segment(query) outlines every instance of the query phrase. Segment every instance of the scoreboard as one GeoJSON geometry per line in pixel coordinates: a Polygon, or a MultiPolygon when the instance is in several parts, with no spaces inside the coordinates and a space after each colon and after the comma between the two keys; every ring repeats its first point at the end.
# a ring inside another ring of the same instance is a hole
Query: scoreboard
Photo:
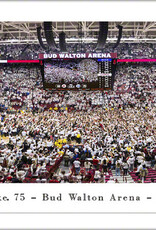
{"type": "Polygon", "coordinates": [[[117,60],[117,54],[110,54],[104,55],[99,53],[95,55],[87,53],[88,54],[83,54],[79,55],[73,57],[73,53],[71,57],[71,55],[67,54],[62,58],[61,54],[53,55],[52,58],[43,59],[42,62],[43,83],[44,89],[59,90],[113,90],[117,60]],[[96,57],[104,57],[102,58],[94,58],[96,57]],[[105,58],[106,55],[109,58],[105,58]]]}
{"type": "Polygon", "coordinates": [[[116,64],[116,60],[114,59],[98,59],[98,76],[99,88],[106,89],[104,90],[109,89],[113,89],[114,79],[116,64]]]}

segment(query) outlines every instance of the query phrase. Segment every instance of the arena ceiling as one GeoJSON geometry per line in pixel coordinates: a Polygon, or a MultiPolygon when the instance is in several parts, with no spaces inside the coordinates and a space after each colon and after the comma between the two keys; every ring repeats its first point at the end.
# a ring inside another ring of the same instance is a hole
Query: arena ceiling
{"type": "MultiPolygon", "coordinates": [[[[109,22],[109,30],[108,34],[107,41],[111,42],[115,42],[118,35],[118,30],[117,25],[123,25],[123,33],[121,43],[124,42],[141,42],[156,43],[156,22],[109,22]]],[[[0,22],[0,44],[6,44],[10,43],[17,44],[27,44],[25,43],[34,44],[32,43],[38,44],[37,34],[36,29],[38,26],[42,26],[42,33],[43,41],[46,42],[44,36],[43,22],[14,22],[10,21],[8,22],[0,22]]],[[[59,33],[63,31],[66,33],[66,42],[69,43],[79,42],[84,41],[82,42],[88,43],[97,42],[99,27],[99,23],[93,21],[91,22],[53,22],[53,29],[55,41],[58,42],[59,33]]]]}

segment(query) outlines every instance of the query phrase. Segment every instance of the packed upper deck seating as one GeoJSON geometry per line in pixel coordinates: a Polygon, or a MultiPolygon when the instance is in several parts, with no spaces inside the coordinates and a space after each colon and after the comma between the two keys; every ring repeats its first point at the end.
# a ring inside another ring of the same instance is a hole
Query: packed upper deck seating
{"type": "MultiPolygon", "coordinates": [[[[113,48],[114,44],[106,44],[104,48],[103,52],[117,52],[118,56],[119,59],[130,58],[134,59],[137,58],[156,58],[156,44],[144,43],[122,43],[115,49],[113,48]]],[[[18,59],[38,59],[39,52],[40,53],[50,53],[53,51],[48,50],[44,50],[37,44],[29,44],[31,45],[26,44],[18,45],[14,44],[10,45],[6,44],[8,45],[0,45],[1,55],[0,53],[0,58],[1,60],[18,59]]],[[[68,53],[73,52],[93,52],[94,49],[95,51],[96,45],[95,43],[87,44],[83,44],[83,50],[81,46],[82,45],[75,46],[75,44],[69,43],[71,44],[67,44],[67,49],[68,53]]]]}

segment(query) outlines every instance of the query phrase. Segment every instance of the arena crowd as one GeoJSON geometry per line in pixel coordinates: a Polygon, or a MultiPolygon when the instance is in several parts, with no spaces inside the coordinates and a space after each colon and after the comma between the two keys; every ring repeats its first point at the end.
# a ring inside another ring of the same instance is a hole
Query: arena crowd
{"type": "MultiPolygon", "coordinates": [[[[122,59],[127,58],[155,58],[156,50],[156,44],[144,43],[122,43],[115,49],[113,48],[114,44],[106,44],[104,48],[104,52],[109,52],[107,53],[113,52],[117,52],[118,54],[118,58],[122,59]]],[[[39,52],[40,53],[49,53],[49,50],[44,50],[37,44],[29,44],[31,45],[25,44],[20,44],[22,45],[17,44],[13,44],[9,45],[7,44],[5,45],[0,45],[1,54],[0,55],[0,60],[19,59],[38,59],[39,52]]],[[[67,43],[67,50],[69,53],[72,52],[92,52],[96,47],[96,43],[87,44],[83,44],[82,48],[82,44],[79,44],[67,43]]],[[[56,53],[58,52],[57,50],[56,53]]]]}
{"type": "Polygon", "coordinates": [[[97,81],[98,79],[97,73],[98,71],[98,64],[95,60],[89,59],[84,59],[86,60],[76,61],[69,61],[65,62],[59,61],[54,61],[51,63],[49,63],[45,64],[45,81],[49,83],[58,83],[62,82],[62,80],[66,83],[73,82],[71,83],[84,82],[90,82],[97,81]]]}
{"type": "Polygon", "coordinates": [[[43,90],[41,76],[37,66],[32,66],[28,69],[20,66],[3,66],[0,71],[0,107],[1,111],[0,124],[1,139],[0,158],[0,179],[1,183],[35,183],[39,182],[46,183],[116,183],[126,181],[130,177],[133,182],[146,182],[144,183],[156,182],[156,146],[155,133],[156,129],[155,116],[155,105],[156,99],[155,94],[156,68],[155,64],[123,64],[117,66],[116,79],[113,91],[60,91],[62,92],[43,90]]]}

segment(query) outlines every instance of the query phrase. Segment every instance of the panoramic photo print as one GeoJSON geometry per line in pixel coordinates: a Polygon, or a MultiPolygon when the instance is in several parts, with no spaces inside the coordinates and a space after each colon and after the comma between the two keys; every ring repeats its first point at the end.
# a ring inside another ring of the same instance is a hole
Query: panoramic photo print
{"type": "Polygon", "coordinates": [[[142,183],[156,183],[156,128],[155,115],[156,109],[155,105],[156,99],[156,22],[150,22],[71,22],[18,22],[11,21],[7,22],[0,22],[0,134],[0,183],[7,183],[142,183]]]}

